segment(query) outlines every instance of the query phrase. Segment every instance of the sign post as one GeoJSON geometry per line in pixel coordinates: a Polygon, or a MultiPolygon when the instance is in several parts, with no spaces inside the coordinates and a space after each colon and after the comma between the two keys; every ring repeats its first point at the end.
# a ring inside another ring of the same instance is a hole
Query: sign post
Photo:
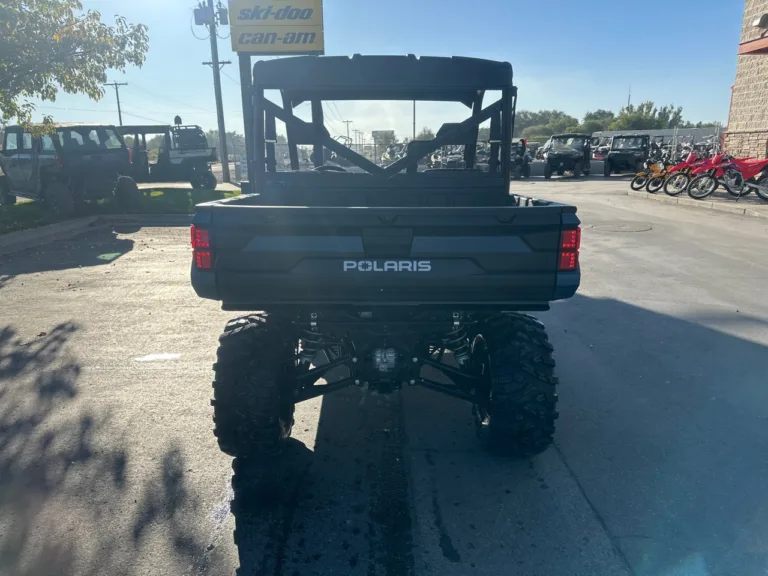
{"type": "Polygon", "coordinates": [[[232,49],[238,53],[242,99],[248,182],[254,182],[253,167],[250,163],[254,150],[252,91],[252,82],[251,56],[281,56],[324,55],[323,0],[272,0],[268,3],[257,3],[252,0],[229,0],[232,49]]]}

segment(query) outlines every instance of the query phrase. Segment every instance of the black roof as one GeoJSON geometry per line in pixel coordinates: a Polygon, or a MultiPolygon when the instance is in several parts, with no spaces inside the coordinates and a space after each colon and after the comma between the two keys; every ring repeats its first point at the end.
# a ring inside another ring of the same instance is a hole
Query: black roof
{"type": "MultiPolygon", "coordinates": [[[[39,123],[32,123],[28,126],[52,126],[57,129],[62,128],[98,128],[100,127],[105,128],[116,128],[114,124],[104,123],[72,122],[53,122],[49,124],[39,123]]],[[[11,129],[17,129],[22,128],[22,126],[16,125],[10,125],[5,127],[6,130],[11,129]]]]}
{"type": "Polygon", "coordinates": [[[126,125],[117,127],[118,131],[123,135],[127,135],[135,133],[151,133],[160,134],[171,130],[171,125],[126,125]]]}
{"type": "Polygon", "coordinates": [[[512,87],[513,73],[511,63],[483,59],[458,57],[373,56],[357,54],[353,56],[307,56],[257,61],[253,69],[254,86],[258,89],[278,89],[295,104],[315,98],[323,100],[438,100],[471,103],[479,90],[499,90],[512,87]]]}
{"type": "Polygon", "coordinates": [[[569,137],[573,137],[592,138],[591,134],[581,133],[564,133],[562,134],[556,134],[551,137],[554,138],[569,137]]]}

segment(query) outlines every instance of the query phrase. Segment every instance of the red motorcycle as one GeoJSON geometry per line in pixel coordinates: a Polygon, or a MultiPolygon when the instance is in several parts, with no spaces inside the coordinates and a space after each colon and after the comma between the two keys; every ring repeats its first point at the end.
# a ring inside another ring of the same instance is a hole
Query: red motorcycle
{"type": "Polygon", "coordinates": [[[768,201],[768,159],[760,160],[750,158],[736,159],[723,155],[717,155],[708,162],[695,170],[694,174],[698,174],[691,182],[688,188],[688,193],[692,198],[701,199],[708,197],[721,185],[733,196],[740,197],[753,191],[762,199],[768,201]]]}
{"type": "Polygon", "coordinates": [[[664,192],[670,196],[676,196],[687,190],[692,178],[691,172],[708,161],[707,157],[700,154],[690,152],[684,161],[669,168],[667,177],[664,183],[664,192]]]}

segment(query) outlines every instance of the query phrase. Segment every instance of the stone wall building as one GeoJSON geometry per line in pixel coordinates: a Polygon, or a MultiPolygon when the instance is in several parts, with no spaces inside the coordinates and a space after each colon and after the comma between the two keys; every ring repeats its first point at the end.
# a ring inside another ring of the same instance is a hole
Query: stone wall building
{"type": "Polygon", "coordinates": [[[725,150],[733,156],[751,156],[759,158],[768,158],[768,0],[746,0],[744,16],[738,55],[736,79],[733,88],[727,131],[725,135],[725,150]]]}

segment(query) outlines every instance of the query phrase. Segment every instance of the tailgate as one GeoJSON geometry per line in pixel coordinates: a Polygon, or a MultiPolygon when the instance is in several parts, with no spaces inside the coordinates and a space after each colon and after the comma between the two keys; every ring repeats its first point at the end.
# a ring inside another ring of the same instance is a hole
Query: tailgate
{"type": "Polygon", "coordinates": [[[208,274],[208,283],[215,281],[215,293],[228,309],[258,309],[281,304],[416,304],[509,305],[539,307],[556,298],[560,236],[563,226],[574,229],[579,224],[574,207],[559,205],[515,207],[368,208],[272,207],[212,204],[198,208],[195,224],[209,230],[214,266],[213,273],[199,272],[193,283],[200,283],[199,274],[208,274]]]}

